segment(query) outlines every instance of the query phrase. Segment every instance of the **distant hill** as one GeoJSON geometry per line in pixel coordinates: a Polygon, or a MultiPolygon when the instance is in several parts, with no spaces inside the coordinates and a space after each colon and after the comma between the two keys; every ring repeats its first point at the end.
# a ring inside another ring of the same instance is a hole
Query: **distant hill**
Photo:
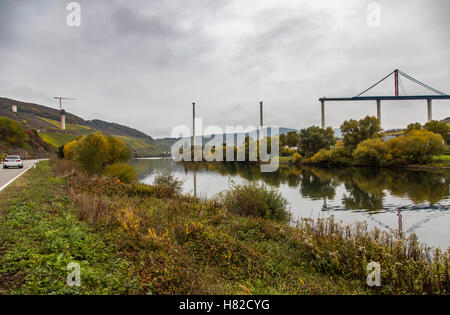
{"type": "Polygon", "coordinates": [[[59,129],[59,110],[41,105],[32,103],[27,103],[0,97],[0,115],[14,120],[18,122],[26,129],[31,130],[36,129],[44,140],[52,146],[57,147],[70,141],[80,136],[99,131],[122,138],[127,145],[134,153],[134,157],[142,157],[159,156],[170,150],[170,148],[165,141],[156,140],[142,132],[130,127],[97,119],[89,121],[70,113],[66,113],[66,130],[59,129]],[[12,112],[12,105],[17,106],[17,113],[12,112]]]}

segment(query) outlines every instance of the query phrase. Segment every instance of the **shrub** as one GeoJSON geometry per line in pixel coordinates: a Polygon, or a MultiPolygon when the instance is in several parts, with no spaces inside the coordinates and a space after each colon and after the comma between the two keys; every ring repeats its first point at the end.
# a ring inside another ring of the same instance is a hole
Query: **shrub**
{"type": "Polygon", "coordinates": [[[243,216],[260,217],[287,223],[291,218],[291,214],[287,207],[288,203],[278,190],[271,189],[265,186],[254,183],[245,183],[247,184],[238,185],[232,184],[231,189],[226,192],[219,195],[219,201],[229,212],[243,216]]]}
{"type": "Polygon", "coordinates": [[[280,153],[281,156],[290,156],[294,155],[295,151],[292,149],[288,147],[283,147],[280,153]]]}
{"type": "Polygon", "coordinates": [[[6,117],[0,117],[0,133],[1,139],[5,141],[9,145],[13,146],[17,146],[25,148],[29,148],[27,142],[29,139],[29,137],[20,123],[6,117]]]}
{"type": "Polygon", "coordinates": [[[313,163],[322,164],[326,164],[332,162],[331,152],[332,151],[323,149],[318,152],[311,158],[311,162],[313,163]]]}
{"type": "Polygon", "coordinates": [[[350,150],[346,148],[342,145],[340,145],[331,150],[331,161],[333,164],[342,165],[347,165],[352,163],[352,155],[350,150]]]}
{"type": "Polygon", "coordinates": [[[406,162],[424,164],[432,161],[434,155],[437,155],[445,151],[445,147],[443,139],[441,135],[425,130],[412,130],[406,135],[389,140],[386,144],[388,153],[392,155],[393,159],[400,162],[406,162]]]}
{"type": "Polygon", "coordinates": [[[127,164],[121,163],[115,163],[113,164],[108,166],[105,170],[105,175],[106,175],[112,178],[120,180],[122,183],[126,183],[129,184],[135,182],[137,179],[137,173],[135,169],[131,166],[127,164]]]}
{"type": "Polygon", "coordinates": [[[153,183],[155,187],[155,193],[157,197],[162,198],[172,198],[181,194],[182,192],[182,188],[183,182],[175,178],[173,174],[168,170],[157,173],[153,183]]]}
{"type": "Polygon", "coordinates": [[[296,164],[300,164],[302,161],[302,155],[298,153],[294,153],[292,160],[293,163],[296,164]]]}
{"type": "Polygon", "coordinates": [[[387,149],[385,144],[379,137],[374,139],[369,139],[359,143],[356,149],[352,155],[355,162],[359,165],[366,165],[381,166],[386,165],[387,161],[387,149]]]}
{"type": "Polygon", "coordinates": [[[78,144],[78,141],[74,140],[70,142],[65,144],[63,147],[63,157],[64,157],[69,160],[71,160],[75,159],[75,149],[78,144]]]}

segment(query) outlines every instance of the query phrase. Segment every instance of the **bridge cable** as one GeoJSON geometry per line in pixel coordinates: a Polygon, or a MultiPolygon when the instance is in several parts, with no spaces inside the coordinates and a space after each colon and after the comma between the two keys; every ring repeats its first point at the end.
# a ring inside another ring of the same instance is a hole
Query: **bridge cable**
{"type": "Polygon", "coordinates": [[[435,89],[417,80],[412,77],[401,71],[398,72],[406,78],[415,83],[420,85],[425,88],[435,93],[442,95],[446,95],[446,94],[435,89]]]}
{"type": "Polygon", "coordinates": [[[361,93],[356,96],[357,97],[358,97],[370,90],[385,80],[393,74],[394,74],[395,71],[392,72],[388,75],[379,81],[375,84],[370,87],[361,93]]]}
{"type": "Polygon", "coordinates": [[[399,75],[399,79],[400,87],[404,95],[407,96],[406,90],[404,86],[400,76],[399,75]]]}

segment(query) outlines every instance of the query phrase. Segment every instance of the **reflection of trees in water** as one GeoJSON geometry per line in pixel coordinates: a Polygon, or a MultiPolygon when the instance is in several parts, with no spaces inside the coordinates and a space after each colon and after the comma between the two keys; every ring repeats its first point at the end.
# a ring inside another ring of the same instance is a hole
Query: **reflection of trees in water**
{"type": "Polygon", "coordinates": [[[193,170],[214,172],[224,176],[239,176],[247,180],[261,180],[270,186],[277,187],[283,184],[293,187],[299,187],[302,197],[314,199],[333,199],[336,194],[336,187],[344,185],[346,192],[342,202],[347,209],[359,209],[378,210],[383,208],[383,200],[385,196],[385,190],[395,197],[407,198],[416,204],[427,202],[432,204],[449,197],[450,171],[444,170],[420,170],[344,167],[346,168],[321,168],[305,166],[301,167],[281,167],[277,172],[269,173],[260,173],[260,165],[245,163],[175,163],[170,160],[136,160],[131,163],[137,169],[139,174],[152,173],[157,169],[172,168],[180,169],[187,173],[193,170]]]}
{"type": "Polygon", "coordinates": [[[304,169],[301,175],[300,190],[301,195],[304,197],[310,198],[314,200],[323,199],[333,199],[336,193],[335,189],[337,185],[334,181],[330,173],[328,173],[322,169],[304,169]]]}

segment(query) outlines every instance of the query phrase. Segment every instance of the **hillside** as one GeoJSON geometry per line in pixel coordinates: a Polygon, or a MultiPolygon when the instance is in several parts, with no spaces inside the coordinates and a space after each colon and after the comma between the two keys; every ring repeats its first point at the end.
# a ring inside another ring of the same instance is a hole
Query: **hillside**
{"type": "Polygon", "coordinates": [[[66,130],[59,130],[59,110],[41,105],[37,104],[22,102],[5,98],[0,98],[0,115],[14,120],[18,122],[27,130],[37,130],[42,138],[49,144],[55,147],[58,147],[80,136],[99,131],[122,138],[127,145],[134,153],[134,157],[141,157],[158,156],[171,149],[167,142],[156,140],[142,132],[124,125],[104,121],[97,119],[89,121],[70,113],[66,113],[66,130]],[[18,110],[15,114],[11,109],[13,105],[17,106],[18,110]]]}
{"type": "Polygon", "coordinates": [[[56,148],[45,142],[35,130],[26,130],[17,122],[6,117],[0,117],[0,155],[5,154],[15,154],[19,155],[23,158],[38,158],[49,157],[55,152],[56,148]]]}

